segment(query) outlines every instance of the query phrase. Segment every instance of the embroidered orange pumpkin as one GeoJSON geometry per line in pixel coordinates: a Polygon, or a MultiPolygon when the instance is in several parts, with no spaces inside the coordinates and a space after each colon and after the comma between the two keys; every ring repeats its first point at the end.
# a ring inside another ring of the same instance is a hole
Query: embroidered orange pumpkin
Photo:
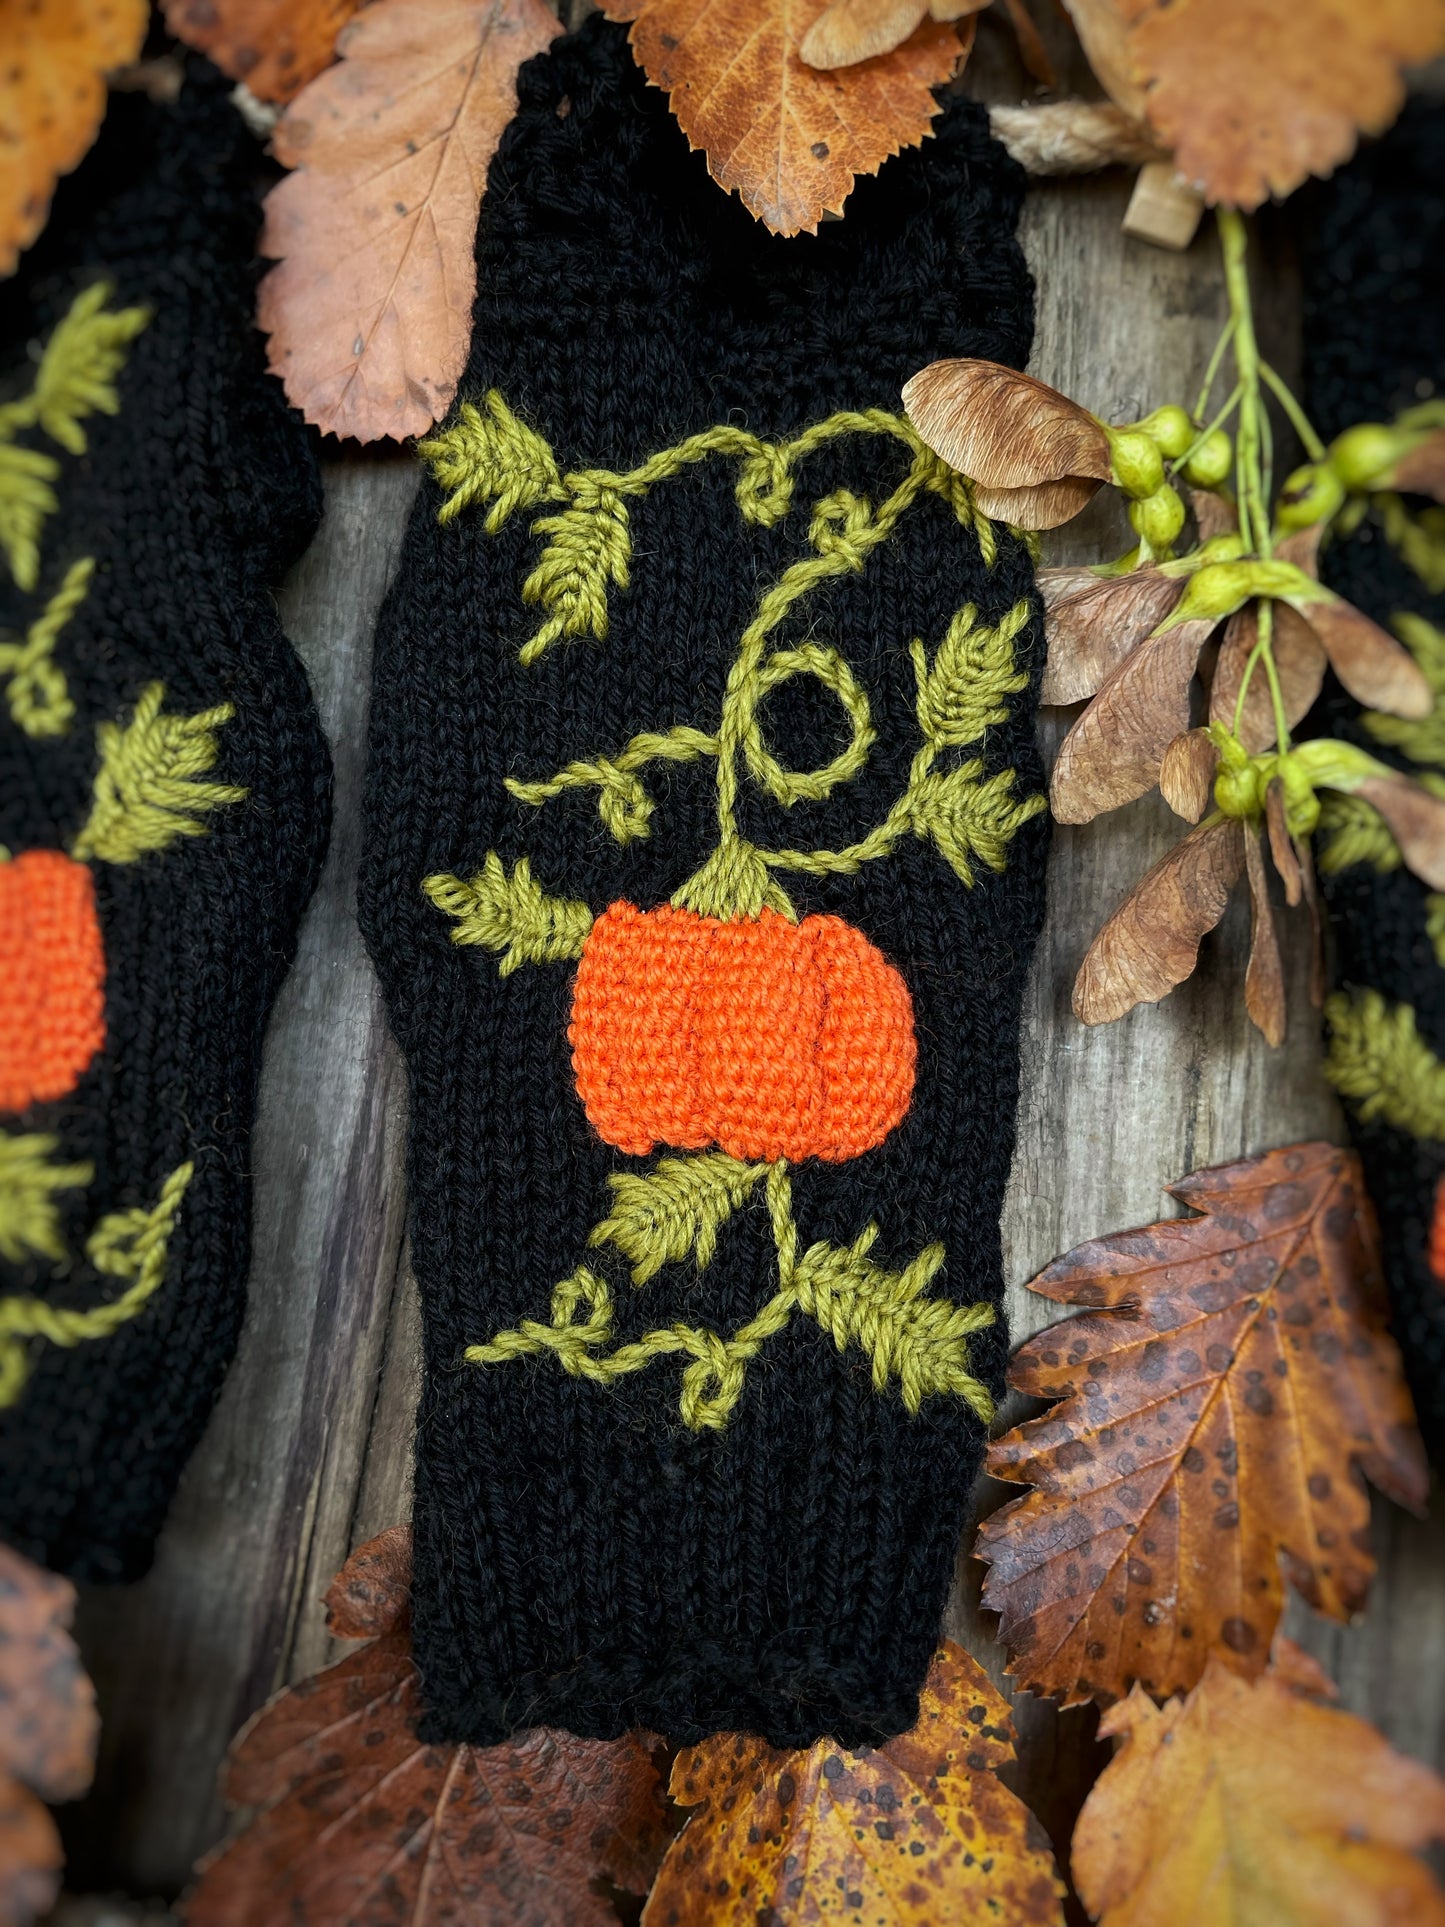
{"type": "Polygon", "coordinates": [[[1428,1245],[1428,1261],[1430,1272],[1436,1282],[1445,1290],[1445,1176],[1437,1182],[1434,1196],[1432,1217],[1428,1245]]]}
{"type": "Polygon", "coordinates": [[[644,912],[618,901],[594,922],[585,942],[575,984],[569,1036],[578,1091],[592,1125],[607,1142],[633,1155],[648,1155],[657,1144],[695,1150],[715,1145],[739,1159],[846,1161],[879,1144],[907,1113],[915,1083],[916,1045],[911,997],[902,976],[860,932],[836,916],[809,915],[797,924],[767,908],[756,919],[724,920],[667,905],[644,912]]]}
{"type": "Polygon", "coordinates": [[[21,1111],[32,1103],[67,1096],[104,1043],[104,955],[90,868],[55,850],[32,850],[0,863],[0,1113],[21,1111]]]}

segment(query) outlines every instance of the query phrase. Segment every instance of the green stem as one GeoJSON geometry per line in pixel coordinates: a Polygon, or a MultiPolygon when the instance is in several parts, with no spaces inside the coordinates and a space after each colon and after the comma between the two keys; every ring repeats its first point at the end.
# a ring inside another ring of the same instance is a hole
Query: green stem
{"type": "Polygon", "coordinates": [[[1192,417],[1196,422],[1202,417],[1225,353],[1236,329],[1236,318],[1232,315],[1220,335],[1211,356],[1200,392],[1192,412],[1192,417]]]}
{"type": "Polygon", "coordinates": [[[1279,403],[1312,461],[1319,461],[1325,458],[1326,448],[1298,401],[1271,365],[1261,359],[1259,366],[1260,375],[1279,403]]]}
{"type": "Polygon", "coordinates": [[[1237,493],[1241,532],[1249,549],[1266,561],[1271,553],[1269,520],[1262,490],[1263,435],[1260,360],[1253,322],[1247,267],[1247,229],[1243,218],[1235,208],[1220,208],[1217,217],[1221,237],[1226,284],[1234,326],[1233,349],[1241,394],[1237,440],[1237,493]]]}

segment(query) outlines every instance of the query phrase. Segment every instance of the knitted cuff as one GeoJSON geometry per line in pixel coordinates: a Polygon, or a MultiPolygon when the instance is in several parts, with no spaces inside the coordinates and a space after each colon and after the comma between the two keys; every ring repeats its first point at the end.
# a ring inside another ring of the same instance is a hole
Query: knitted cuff
{"type": "Polygon", "coordinates": [[[249,1253],[248,1141],[264,1024],[320,864],[328,820],[329,762],[303,671],[281,634],[269,590],[315,529],[320,490],[308,442],[262,365],[252,315],[258,155],[213,71],[198,62],[174,106],[117,95],[94,151],[58,194],[47,232],[0,295],[0,1535],[49,1566],[91,1578],[128,1578],[144,1568],[184,1460],[198,1439],[239,1331],[249,1253]]]}
{"type": "Polygon", "coordinates": [[[1042,639],[1026,546],[976,514],[967,485],[925,450],[898,413],[903,380],[940,354],[1025,360],[1032,287],[1013,232],[1023,183],[971,104],[950,104],[926,146],[893,159],[816,238],[772,238],[710,182],[615,28],[596,18],[521,71],[520,110],[493,164],[483,214],[474,341],[457,411],[422,452],[430,466],[378,637],[361,915],[411,1073],[411,1201],[428,1364],[416,1445],[414,1635],[434,1736],[485,1743],[534,1722],[605,1737],[641,1723],[681,1740],[738,1727],[783,1743],[872,1741],[912,1723],[1004,1362],[998,1217],[1013,1141],[1020,996],[1042,909],[1045,830],[1032,710],[1042,639]]]}
{"type": "MultiPolygon", "coordinates": [[[[1328,1002],[1330,1072],[1342,1094],[1380,1222],[1393,1317],[1425,1437],[1437,1459],[1445,1455],[1445,958],[1445,900],[1401,866],[1398,851],[1365,806],[1346,798],[1323,826],[1321,866],[1334,931],[1339,989],[1328,1002]]],[[[1357,421],[1383,421],[1445,395],[1445,108],[1422,99],[1411,104],[1393,130],[1308,201],[1301,226],[1305,269],[1307,405],[1326,441],[1357,421]]],[[[1437,692],[1434,715],[1415,723],[1364,713],[1338,692],[1326,706],[1323,727],[1438,788],[1445,779],[1445,511],[1420,498],[1377,493],[1354,531],[1332,537],[1323,553],[1321,575],[1330,586],[1402,636],[1437,692]]]]}

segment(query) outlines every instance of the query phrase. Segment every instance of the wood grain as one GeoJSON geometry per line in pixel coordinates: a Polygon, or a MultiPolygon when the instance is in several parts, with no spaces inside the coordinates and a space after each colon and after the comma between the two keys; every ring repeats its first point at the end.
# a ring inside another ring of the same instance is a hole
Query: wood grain
{"type": "MultiPolygon", "coordinates": [[[[256,1253],[243,1346],[204,1444],[190,1466],[153,1575],[128,1593],[88,1593],[79,1631],[101,1693],[105,1736],[97,1791],[66,1820],[73,1886],[172,1896],[225,1825],[214,1785],[229,1734],[270,1691],[330,1657],[319,1596],[349,1547],[406,1514],[412,1408],[419,1367],[418,1312],[403,1249],[404,1081],[352,917],[370,637],[410,504],[414,476],[406,458],[364,455],[329,464],[324,528],[282,598],[288,631],[307,662],[337,758],[337,823],[324,880],[270,1031],[256,1150],[256,1253]]],[[[1200,973],[1166,1002],[1089,1031],[1069,1013],[1069,988],[1093,930],[1182,827],[1155,795],[1088,827],[1055,832],[1048,916],[1025,1013],[1019,1143],[1003,1224],[1010,1316],[1016,1341],[1058,1315],[1024,1283],[1075,1242],[1166,1214],[1165,1183],[1196,1168],[1301,1137],[1342,1134],[1304,993],[1304,944],[1292,928],[1285,955],[1294,1021],[1283,1049],[1272,1052],[1247,1023],[1241,1001],[1248,914],[1238,905],[1205,945],[1200,973]]],[[[1208,229],[1186,254],[1166,254],[1121,235],[1127,178],[1053,183],[1030,194],[1023,236],[1040,285],[1035,374],[1116,420],[1189,393],[1224,314],[1216,249],[1208,229]]],[[[1376,1506],[1382,1573],[1368,1617],[1339,1629],[1293,1606],[1288,1627],[1338,1678],[1344,1700],[1407,1751],[1445,1764],[1445,1530],[1376,1506]]],[[[1017,1708],[1022,1753],[1016,1783],[1063,1845],[1097,1757],[1090,1717],[1023,1698],[1017,1708]]],[[[1102,501],[1049,544],[1048,561],[1091,559],[1129,545],[1118,508],[1102,501]]],[[[947,1624],[1003,1684],[1002,1656],[977,1605],[978,1567],[964,1556],[947,1624]]],[[[1274,271],[1261,323],[1267,354],[1288,369],[1296,304],[1288,273],[1274,271]]],[[[1050,756],[1071,711],[1043,717],[1050,756]]],[[[981,1512],[1010,1495],[986,1486],[975,1497],[981,1512]]]]}

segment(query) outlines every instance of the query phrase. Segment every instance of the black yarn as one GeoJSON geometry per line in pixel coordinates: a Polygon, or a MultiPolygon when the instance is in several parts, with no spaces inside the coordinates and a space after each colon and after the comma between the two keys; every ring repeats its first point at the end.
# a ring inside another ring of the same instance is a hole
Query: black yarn
{"type": "MultiPolygon", "coordinates": [[[[1306,406],[1326,440],[1361,420],[1389,421],[1397,412],[1445,390],[1445,107],[1425,99],[1412,101],[1394,128],[1331,181],[1303,198],[1300,226],[1305,282],[1306,406]]],[[[1445,1171],[1445,1143],[1413,1138],[1380,1120],[1364,1121],[1348,1106],[1350,1126],[1379,1216],[1395,1327],[1427,1444],[1436,1458],[1445,1461],[1445,1291],[1428,1270],[1427,1251],[1434,1189],[1445,1171]]],[[[1436,1055],[1445,1057],[1445,978],[1425,930],[1426,886],[1403,868],[1385,875],[1359,864],[1324,880],[1342,986],[1377,990],[1389,1002],[1411,1005],[1422,1037],[1436,1055]]],[[[1413,610],[1445,628],[1445,594],[1431,594],[1386,539],[1381,522],[1371,514],[1350,538],[1328,542],[1320,571],[1329,585],[1384,625],[1400,610],[1413,610]]],[[[1415,766],[1362,729],[1356,704],[1335,686],[1320,714],[1321,732],[1344,737],[1415,774],[1415,766]]]]}
{"type": "MultiPolygon", "coordinates": [[[[33,1340],[30,1376],[18,1404],[0,1414],[0,1536],[50,1567],[92,1579],[131,1578],[144,1569],[183,1464],[201,1433],[240,1329],[249,1252],[249,1141],[264,1026],[325,850],[331,765],[303,670],[281,633],[270,590],[311,537],[320,512],[319,476],[306,434],[268,375],[253,325],[258,153],[211,67],[195,61],[175,106],[115,95],[95,149],[58,192],[47,231],[0,293],[0,399],[26,391],[31,345],[44,340],[78,293],[101,277],[113,284],[112,308],[137,303],[154,311],[118,378],[119,414],[86,419],[87,453],[62,457],[58,510],[44,529],[40,590],[22,595],[0,566],[0,629],[23,631],[77,556],[97,560],[88,598],[61,634],[56,651],[79,714],[66,737],[36,741],[23,736],[0,701],[0,842],[13,851],[67,846],[86,819],[96,765],[96,723],[124,715],[148,682],[164,682],[167,710],[188,715],[230,701],[213,780],[246,786],[248,798],[207,817],[207,832],[126,865],[94,865],[107,964],[105,1049],[70,1097],[4,1120],[7,1128],[57,1133],[63,1160],[93,1162],[95,1183],[62,1201],[68,1248],[75,1255],[101,1212],[154,1204],[164,1178],[187,1158],[196,1164],[170,1243],[165,1281],[143,1312],[108,1338],[68,1350],[33,1340]]],[[[61,1305],[87,1308],[121,1289],[76,1256],[68,1273],[0,1263],[0,1291],[42,1292],[61,1305]]]]}
{"type": "MultiPolygon", "coordinates": [[[[591,903],[663,904],[713,845],[712,765],[647,772],[658,806],[650,838],[617,846],[588,797],[528,809],[501,786],[681,722],[714,727],[730,657],[762,590],[804,549],[809,501],[844,483],[880,501],[907,466],[899,446],[853,436],[811,458],[788,521],[767,532],[740,524],[732,464],[708,461],[632,505],[632,587],[612,594],[609,641],[561,644],[528,669],[516,652],[536,624],[518,590],[538,551],[524,513],[491,536],[475,510],[440,528],[438,489],[424,482],[377,642],[361,919],[410,1071],[412,1247],[424,1305],[426,1378],[418,1420],[413,1611],[431,1737],[487,1743],[537,1722],[604,1737],[641,1723],[684,1742],[718,1729],[754,1729],[779,1744],[874,1742],[913,1723],[985,1434],[958,1399],[931,1398],[910,1418],[895,1391],[874,1392],[868,1362],[801,1317],[756,1360],[726,1431],[690,1433],[678,1423],[678,1367],[664,1361],[606,1388],[569,1378],[550,1357],[480,1368],[461,1362],[463,1347],[546,1311],[551,1289],[586,1253],[612,1170],[649,1168],[608,1149],[590,1129],[575,1091],[566,1036],[574,965],[527,966],[503,980],[490,953],[459,949],[419,886],[427,874],[527,856],[543,888],[591,903]]],[[[902,381],[941,354],[1025,361],[1032,327],[1032,286],[1013,232],[1024,183],[973,104],[952,102],[926,146],[889,162],[816,237],[771,238],[709,180],[615,28],[596,18],[522,69],[519,112],[494,158],[478,244],[479,292],[463,399],[495,388],[552,442],[561,466],[625,466],[726,419],[776,438],[844,408],[898,408],[902,381]]],[[[1001,1298],[999,1215],[1013,1142],[1020,994],[1042,911],[1045,828],[1037,818],[1010,845],[1008,870],[964,889],[931,846],[915,840],[854,878],[787,881],[800,912],[835,911],[863,930],[903,972],[914,997],[921,1059],[911,1113],[880,1148],[849,1164],[796,1167],[799,1238],[849,1243],[876,1217],[881,1262],[900,1263],[939,1238],[948,1264],[930,1289],[966,1302],[1001,1298]]],[[[1033,588],[1026,548],[1004,530],[990,571],[940,500],[930,496],[855,576],[807,606],[867,687],[879,736],[864,775],[790,815],[786,838],[831,845],[864,833],[901,791],[917,737],[908,642],[935,643],[966,600],[994,623],[1033,588]]],[[[735,1330],[767,1297],[774,1258],[763,1212],[732,1218],[706,1271],[673,1264],[639,1292],[616,1272],[620,1339],[681,1317],[735,1330]]],[[[836,750],[836,708],[783,700],[770,699],[769,738],[792,768],[811,768],[836,750]]],[[[1016,769],[1021,794],[1042,788],[1030,692],[987,740],[987,767],[1016,769]]],[[[973,1340],[973,1367],[998,1391],[1006,1352],[1002,1323],[973,1340]]],[[[752,795],[755,832],[782,840],[785,812],[752,795]]],[[[1019,640],[1024,666],[1041,666],[1038,618],[1019,640]]]]}

